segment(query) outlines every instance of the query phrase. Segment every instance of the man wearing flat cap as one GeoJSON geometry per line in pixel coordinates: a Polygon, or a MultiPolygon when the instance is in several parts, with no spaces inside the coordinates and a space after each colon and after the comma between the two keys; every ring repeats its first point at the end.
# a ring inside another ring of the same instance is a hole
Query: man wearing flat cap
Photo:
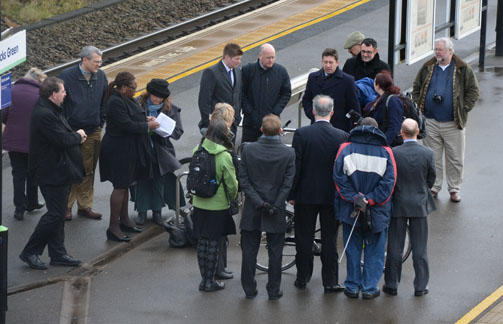
{"type": "Polygon", "coordinates": [[[361,43],[365,38],[365,37],[361,32],[357,31],[355,31],[348,36],[344,45],[344,49],[347,49],[350,54],[354,57],[358,56],[361,50],[361,43]]]}

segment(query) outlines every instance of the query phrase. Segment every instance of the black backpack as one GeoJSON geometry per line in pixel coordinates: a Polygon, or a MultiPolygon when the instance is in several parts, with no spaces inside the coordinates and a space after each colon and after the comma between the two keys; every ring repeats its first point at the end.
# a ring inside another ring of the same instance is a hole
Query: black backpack
{"type": "MultiPolygon", "coordinates": [[[[410,118],[415,120],[418,124],[419,130],[418,139],[424,139],[426,136],[426,121],[424,116],[415,102],[414,102],[410,93],[404,94],[391,94],[386,98],[385,109],[383,113],[384,124],[383,129],[387,129],[388,125],[387,113],[388,109],[388,104],[392,97],[398,97],[401,101],[404,109],[403,116],[403,120],[410,118]]],[[[403,143],[403,139],[401,139],[401,135],[398,133],[397,138],[392,145],[393,146],[399,145],[403,143]]]]}
{"type": "Polygon", "coordinates": [[[214,196],[218,190],[219,184],[217,184],[216,175],[215,155],[211,154],[205,149],[203,147],[201,143],[195,152],[189,165],[189,171],[186,183],[188,192],[189,192],[193,195],[203,198],[208,198],[214,196]]]}

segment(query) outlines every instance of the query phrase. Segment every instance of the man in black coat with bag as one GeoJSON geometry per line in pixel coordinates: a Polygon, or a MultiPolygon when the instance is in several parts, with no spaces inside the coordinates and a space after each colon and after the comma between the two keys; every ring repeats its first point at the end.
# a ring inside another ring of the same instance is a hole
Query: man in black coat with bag
{"type": "Polygon", "coordinates": [[[30,133],[29,172],[34,176],[47,204],[47,211],[41,218],[29,240],[20,255],[21,260],[25,262],[33,269],[47,269],[47,265],[38,259],[47,244],[52,265],[77,266],[82,262],[68,255],[64,245],[64,226],[69,192],[72,184],[82,182],[84,174],[80,144],[86,140],[87,134],[81,129],[73,131],[64,116],[61,106],[66,95],[63,80],[53,77],[48,77],[42,84],[39,91],[40,96],[31,116],[30,133]]]}
{"type": "Polygon", "coordinates": [[[282,254],[286,229],[286,200],[292,184],[295,172],[295,152],[280,142],[281,122],[277,116],[271,114],[264,117],[261,129],[264,135],[256,142],[247,144],[242,151],[239,175],[239,181],[245,195],[245,199],[240,226],[241,230],[242,263],[241,274],[241,282],[247,299],[254,298],[258,293],[255,278],[255,266],[262,232],[266,232],[269,258],[268,282],[266,287],[270,300],[275,300],[281,297],[283,293],[280,289],[282,254]]]}

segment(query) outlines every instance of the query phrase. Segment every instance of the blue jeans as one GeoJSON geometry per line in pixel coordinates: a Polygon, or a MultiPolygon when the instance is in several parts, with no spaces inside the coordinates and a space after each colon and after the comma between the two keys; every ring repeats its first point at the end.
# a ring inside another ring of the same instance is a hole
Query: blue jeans
{"type": "MultiPolygon", "coordinates": [[[[384,269],[385,253],[385,249],[387,234],[387,228],[380,233],[362,232],[360,228],[355,228],[352,235],[346,250],[347,264],[347,277],[344,283],[346,289],[352,292],[358,292],[361,288],[362,292],[371,294],[377,291],[377,285],[382,275],[384,269]],[[364,253],[364,265],[362,272],[361,264],[362,248],[364,253]]],[[[343,236],[346,245],[352,225],[343,223],[343,236]]]]}

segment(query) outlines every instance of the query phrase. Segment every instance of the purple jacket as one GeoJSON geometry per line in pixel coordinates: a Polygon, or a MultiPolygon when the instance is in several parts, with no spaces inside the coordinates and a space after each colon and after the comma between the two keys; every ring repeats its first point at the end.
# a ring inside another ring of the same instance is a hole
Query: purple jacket
{"type": "Polygon", "coordinates": [[[12,89],[12,105],[2,111],[2,122],[6,125],[3,135],[3,150],[10,151],[28,153],[29,151],[29,134],[31,113],[39,97],[39,93],[40,83],[34,80],[22,78],[16,82],[12,89]]]}

